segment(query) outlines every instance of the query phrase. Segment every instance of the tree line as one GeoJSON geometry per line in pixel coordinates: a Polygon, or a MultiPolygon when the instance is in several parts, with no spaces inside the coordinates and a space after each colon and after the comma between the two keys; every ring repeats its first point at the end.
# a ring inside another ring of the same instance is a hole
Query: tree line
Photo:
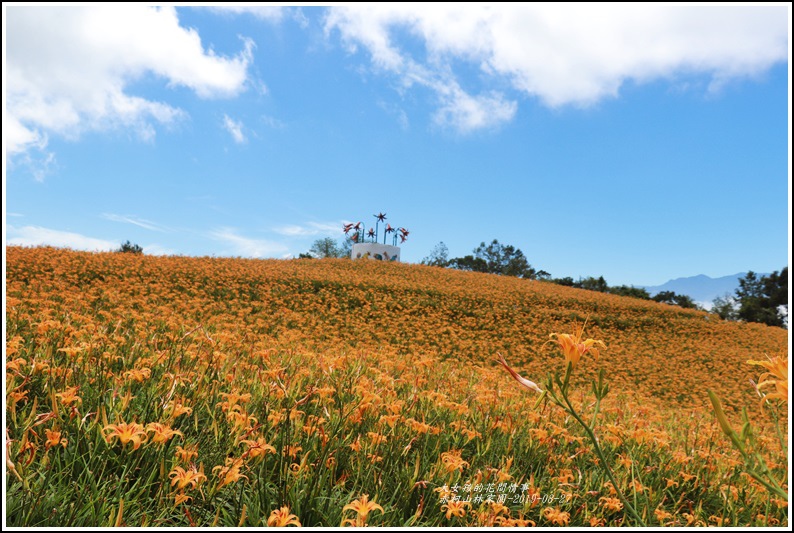
{"type": "MultiPolygon", "coordinates": [[[[495,239],[489,244],[481,243],[471,254],[463,257],[450,258],[446,245],[441,241],[421,263],[426,265],[495,274],[544,281],[566,286],[648,300],[694,309],[701,308],[690,296],[669,291],[662,291],[652,296],[646,289],[627,285],[609,286],[603,276],[581,278],[575,281],[572,277],[554,278],[547,272],[532,267],[521,250],[511,245],[502,245],[495,239]]],[[[735,296],[727,295],[714,300],[712,311],[724,319],[763,323],[771,326],[786,327],[788,310],[788,266],[767,276],[759,276],[751,271],[739,281],[740,285],[735,292],[735,296]]]]}
{"type": "MultiPolygon", "coordinates": [[[[503,245],[495,238],[490,244],[483,242],[470,254],[460,257],[450,258],[447,246],[440,241],[427,256],[421,260],[421,264],[467,271],[487,273],[548,282],[566,286],[671,304],[685,308],[700,309],[699,305],[689,296],[669,291],[662,291],[652,296],[643,288],[623,285],[609,286],[603,276],[581,278],[575,281],[572,277],[552,278],[548,272],[534,268],[520,249],[510,245],[503,245]]],[[[763,323],[772,326],[787,327],[788,305],[788,266],[767,276],[760,276],[750,270],[740,281],[734,295],[727,294],[714,300],[711,311],[726,320],[732,320],[763,323]]],[[[314,241],[308,253],[301,253],[298,258],[350,258],[352,242],[348,237],[339,242],[328,237],[314,241]]],[[[126,240],[116,252],[142,254],[143,248],[126,240]]]]}
{"type": "Polygon", "coordinates": [[[750,270],[744,277],[739,279],[739,286],[735,291],[734,295],[727,294],[714,300],[712,311],[716,313],[723,319],[762,323],[773,326],[787,327],[788,307],[788,266],[767,276],[760,276],[750,270]]]}
{"type": "Polygon", "coordinates": [[[689,296],[677,294],[671,291],[664,291],[652,297],[645,289],[623,285],[610,287],[603,276],[582,278],[575,280],[571,277],[553,278],[544,270],[538,270],[532,267],[521,250],[511,245],[502,245],[495,238],[488,246],[483,242],[474,250],[472,255],[449,259],[446,245],[442,242],[437,245],[430,254],[422,260],[422,264],[479,272],[513,276],[522,278],[545,281],[565,286],[638,298],[673,304],[688,308],[694,308],[698,306],[689,296]]]}

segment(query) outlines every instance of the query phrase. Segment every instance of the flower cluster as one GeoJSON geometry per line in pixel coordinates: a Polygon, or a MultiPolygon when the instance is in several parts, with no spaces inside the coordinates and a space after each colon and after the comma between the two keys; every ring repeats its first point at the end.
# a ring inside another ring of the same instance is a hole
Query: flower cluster
{"type": "Polygon", "coordinates": [[[359,525],[437,527],[634,525],[631,506],[649,526],[711,525],[720,520],[742,526],[787,525],[787,467],[783,449],[760,424],[765,416],[786,411],[788,364],[762,355],[784,356],[788,337],[783,329],[705,320],[704,313],[554,285],[404,264],[385,269],[373,263],[140,256],[7,246],[6,422],[7,522],[12,526],[98,527],[104,525],[203,527],[359,525]],[[746,449],[770,459],[761,480],[776,479],[781,488],[772,495],[753,476],[737,475],[737,455],[702,400],[707,385],[725,398],[727,429],[737,406],[747,406],[757,441],[746,449]],[[545,373],[572,369],[568,399],[598,437],[601,458],[584,429],[550,398],[561,390],[544,380],[545,373]],[[597,361],[615,392],[607,397],[605,383],[593,383],[601,403],[594,402],[587,382],[599,375],[597,361]],[[499,352],[530,381],[492,361],[499,352]],[[610,467],[615,482],[598,471],[602,464],[610,467]],[[751,377],[765,398],[760,404],[751,377]],[[373,272],[387,272],[373,285],[373,272]]]}
{"type": "MultiPolygon", "coordinates": [[[[371,242],[373,243],[378,242],[379,236],[379,223],[386,221],[386,213],[380,213],[373,215],[376,220],[375,227],[366,228],[362,222],[344,224],[343,231],[355,243],[371,242]],[[349,235],[352,230],[352,235],[349,235]]],[[[392,244],[396,246],[399,237],[400,243],[404,243],[409,235],[409,231],[402,227],[395,228],[386,222],[383,235],[383,244],[386,244],[387,237],[392,233],[392,244]]]]}

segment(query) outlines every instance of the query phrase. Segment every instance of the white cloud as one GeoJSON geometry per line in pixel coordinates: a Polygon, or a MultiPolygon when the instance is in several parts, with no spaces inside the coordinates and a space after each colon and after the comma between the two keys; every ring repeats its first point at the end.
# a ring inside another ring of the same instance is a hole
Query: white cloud
{"type": "Polygon", "coordinates": [[[8,245],[29,246],[41,246],[45,245],[59,247],[68,247],[76,250],[97,251],[110,251],[118,248],[121,244],[118,243],[86,236],[76,233],[57,230],[36,226],[29,226],[17,227],[9,225],[7,229],[7,241],[8,245]]]}
{"type": "Polygon", "coordinates": [[[236,121],[230,118],[228,115],[224,114],[223,123],[223,127],[229,132],[236,143],[241,144],[245,143],[248,140],[243,132],[243,125],[242,121],[236,121]]]}
{"type": "Polygon", "coordinates": [[[288,225],[286,226],[281,226],[274,229],[276,233],[287,236],[294,237],[308,236],[316,234],[310,230],[302,226],[296,225],[288,225]]]}
{"type": "Polygon", "coordinates": [[[209,237],[217,241],[224,243],[231,248],[222,251],[220,255],[229,255],[258,258],[263,257],[271,257],[288,253],[288,248],[281,243],[260,239],[253,239],[239,235],[234,228],[221,228],[208,233],[209,237]]]}
{"type": "Polygon", "coordinates": [[[164,226],[148,220],[139,218],[134,216],[113,214],[111,213],[104,213],[100,216],[107,220],[135,225],[139,227],[153,231],[163,232],[168,230],[164,226]]]}
{"type": "Polygon", "coordinates": [[[269,127],[275,129],[282,129],[286,127],[285,123],[277,118],[266,115],[262,115],[261,120],[269,127]]]}
{"type": "Polygon", "coordinates": [[[146,141],[155,136],[154,123],[169,124],[186,115],[183,111],[163,102],[153,101],[128,93],[129,84],[149,74],[164,79],[169,87],[184,86],[203,98],[234,96],[244,89],[254,42],[244,39],[243,50],[233,57],[223,57],[203,48],[197,31],[180,26],[175,7],[126,6],[13,6],[6,8],[6,70],[7,90],[6,145],[10,154],[46,146],[49,133],[76,139],[83,131],[128,128],[146,141]]]}
{"type": "Polygon", "coordinates": [[[309,21],[303,12],[300,7],[289,7],[273,5],[266,6],[258,5],[238,5],[234,6],[214,6],[207,8],[198,8],[201,9],[208,9],[219,14],[236,15],[251,15],[263,21],[274,23],[279,23],[288,17],[298,24],[302,29],[306,29],[309,25],[309,21]]]}
{"type": "Polygon", "coordinates": [[[493,127],[512,120],[517,110],[516,102],[506,101],[502,95],[498,93],[490,95],[471,96],[458,87],[454,86],[450,88],[444,87],[438,89],[441,99],[441,106],[434,116],[434,121],[438,124],[444,126],[450,126],[462,133],[468,133],[478,129],[493,127]]]}
{"type": "Polygon", "coordinates": [[[261,20],[263,20],[276,23],[282,21],[286,12],[286,8],[281,6],[267,6],[245,5],[240,5],[236,6],[213,6],[208,9],[220,13],[225,13],[238,15],[241,14],[250,14],[261,20]]]}
{"type": "Polygon", "coordinates": [[[145,255],[163,256],[164,255],[175,255],[176,252],[172,249],[156,244],[143,245],[143,251],[145,255]]]}
{"type": "MultiPolygon", "coordinates": [[[[30,150],[15,154],[15,156],[8,159],[8,168],[12,169],[17,167],[26,168],[37,182],[43,182],[46,176],[58,167],[56,157],[54,153],[43,149],[38,145],[36,150],[30,150]]],[[[9,148],[8,153],[12,153],[9,148]]]]}
{"type": "Polygon", "coordinates": [[[309,222],[304,225],[292,225],[282,226],[274,229],[275,233],[291,237],[302,237],[322,235],[337,237],[342,237],[343,222],[309,222]]]}
{"type": "Polygon", "coordinates": [[[43,149],[47,144],[47,139],[46,134],[38,131],[34,131],[26,127],[14,116],[8,116],[5,121],[5,133],[4,138],[6,150],[10,154],[26,151],[29,148],[43,149]]]}
{"type": "Polygon", "coordinates": [[[351,53],[365,48],[375,69],[396,75],[405,89],[417,84],[433,89],[440,102],[434,119],[466,132],[513,119],[517,105],[498,92],[506,87],[520,94],[536,97],[547,106],[588,105],[607,97],[616,97],[623,83],[706,75],[712,90],[734,78],[757,75],[788,58],[788,22],[790,15],[787,6],[767,6],[583,5],[520,4],[468,5],[372,4],[361,6],[341,6],[330,8],[325,25],[327,35],[336,30],[351,53]],[[469,95],[453,69],[464,62],[478,69],[482,95],[469,95]],[[424,51],[421,55],[402,45],[405,39],[413,40],[410,49],[424,51]]]}

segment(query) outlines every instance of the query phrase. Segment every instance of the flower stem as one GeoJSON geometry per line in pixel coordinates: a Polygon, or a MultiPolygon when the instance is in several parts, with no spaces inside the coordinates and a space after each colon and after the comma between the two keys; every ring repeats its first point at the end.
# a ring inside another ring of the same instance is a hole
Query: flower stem
{"type": "Polygon", "coordinates": [[[629,502],[621,490],[607,462],[595,436],[591,429],[580,417],[576,412],[569,400],[565,391],[562,395],[570,413],[584,429],[593,444],[596,453],[604,469],[620,499],[633,517],[643,527],[647,527],[646,525],[633,506],[629,502]]]}
{"type": "Polygon", "coordinates": [[[597,398],[596,403],[594,407],[594,410],[591,424],[589,426],[591,430],[594,430],[598,413],[599,413],[600,407],[601,398],[597,398]]]}

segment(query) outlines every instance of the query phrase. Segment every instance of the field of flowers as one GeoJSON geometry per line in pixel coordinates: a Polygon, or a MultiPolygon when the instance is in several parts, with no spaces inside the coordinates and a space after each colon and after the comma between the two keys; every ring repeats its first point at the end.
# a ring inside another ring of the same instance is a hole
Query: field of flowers
{"type": "Polygon", "coordinates": [[[744,460],[717,421],[707,390],[720,397],[730,425],[740,428],[743,407],[752,423],[752,450],[787,492],[787,400],[761,401],[754,385],[763,369],[746,361],[788,356],[787,331],[762,325],[725,322],[708,313],[539,282],[406,264],[341,260],[260,260],[147,256],[119,253],[83,253],[57,249],[8,247],[6,284],[6,524],[10,526],[337,526],[344,525],[407,526],[788,525],[788,502],[747,473],[744,460]],[[597,454],[585,429],[550,399],[519,385],[498,362],[499,353],[523,376],[541,385],[547,375],[566,371],[558,334],[571,333],[586,323],[585,336],[605,342],[597,359],[586,353],[571,375],[570,401],[591,426],[603,455],[597,454]],[[601,369],[610,393],[596,401],[592,383],[601,369]]]}

